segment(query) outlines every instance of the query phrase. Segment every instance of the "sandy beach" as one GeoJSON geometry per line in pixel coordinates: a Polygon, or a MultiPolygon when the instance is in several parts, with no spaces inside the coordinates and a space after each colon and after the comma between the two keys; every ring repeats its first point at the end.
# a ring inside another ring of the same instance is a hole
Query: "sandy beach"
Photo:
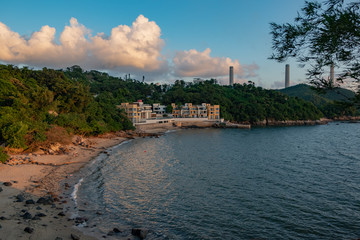
{"type": "MultiPolygon", "coordinates": [[[[29,239],[39,240],[84,239],[98,239],[94,237],[86,235],[75,226],[87,219],[73,219],[69,211],[69,204],[72,200],[70,195],[74,187],[71,180],[74,174],[90,162],[101,153],[107,153],[107,149],[129,139],[140,137],[152,136],[154,134],[162,134],[169,130],[176,129],[176,127],[164,124],[160,126],[143,127],[138,127],[136,132],[128,134],[110,134],[101,137],[83,138],[76,136],[72,139],[81,138],[83,144],[71,144],[67,146],[68,152],[64,154],[54,155],[36,154],[11,155],[14,160],[9,164],[0,164],[0,240],[29,239]]],[[[110,239],[122,239],[121,237],[112,236],[110,234],[100,237],[110,239]]],[[[131,236],[123,239],[136,239],[131,236]]]]}
{"type": "Polygon", "coordinates": [[[93,144],[89,147],[74,145],[70,146],[70,150],[67,154],[55,155],[34,155],[32,154],[11,156],[20,159],[27,158],[31,160],[31,163],[16,165],[0,164],[0,171],[0,240],[28,239],[96,239],[85,235],[73,226],[81,220],[75,219],[71,220],[69,215],[63,207],[71,200],[69,195],[64,194],[64,188],[71,188],[74,186],[61,186],[60,183],[65,179],[69,178],[76,172],[109,147],[116,145],[128,139],[126,137],[112,137],[104,138],[94,138],[86,139],[93,144]],[[41,202],[40,197],[49,201],[41,202]]]}

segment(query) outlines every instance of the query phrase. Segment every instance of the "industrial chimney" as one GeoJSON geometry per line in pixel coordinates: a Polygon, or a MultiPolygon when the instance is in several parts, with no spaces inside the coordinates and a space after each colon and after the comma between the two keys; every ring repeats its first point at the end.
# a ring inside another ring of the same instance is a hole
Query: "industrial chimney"
{"type": "Polygon", "coordinates": [[[285,88],[288,88],[290,85],[290,65],[288,64],[286,64],[285,69],[285,88]]]}
{"type": "Polygon", "coordinates": [[[232,86],[233,86],[234,82],[234,79],[233,66],[230,66],[229,71],[229,85],[232,86]]]}
{"type": "Polygon", "coordinates": [[[334,85],[334,64],[331,64],[330,69],[330,87],[333,87],[334,85]]]}

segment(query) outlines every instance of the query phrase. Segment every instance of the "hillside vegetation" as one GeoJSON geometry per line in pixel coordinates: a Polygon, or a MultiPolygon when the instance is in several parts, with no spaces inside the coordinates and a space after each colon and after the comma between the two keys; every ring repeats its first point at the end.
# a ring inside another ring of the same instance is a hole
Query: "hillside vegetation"
{"type": "Polygon", "coordinates": [[[141,99],[146,103],[161,103],[167,105],[173,103],[182,104],[190,102],[194,104],[208,103],[220,105],[221,117],[227,120],[239,122],[249,122],[251,123],[267,119],[280,120],[311,120],[318,119],[324,115],[311,103],[303,100],[288,96],[273,90],[266,90],[256,86],[252,83],[240,85],[236,83],[234,87],[227,86],[223,86],[216,84],[216,80],[210,80],[195,84],[185,82],[181,80],[177,80],[173,86],[165,85],[148,84],[131,79],[127,80],[110,76],[108,74],[95,71],[83,71],[79,66],[74,66],[65,70],[65,75],[72,79],[76,79],[81,82],[90,87],[90,92],[111,99],[114,103],[131,102],[141,99]]]}
{"type": "MultiPolygon", "coordinates": [[[[309,102],[297,97],[291,97],[274,90],[266,90],[251,83],[231,86],[221,86],[216,84],[216,80],[209,80],[198,84],[186,83],[181,80],[177,80],[174,85],[147,84],[133,79],[126,80],[97,71],[83,71],[78,65],[62,70],[54,70],[45,68],[41,70],[32,70],[25,67],[20,68],[9,65],[0,65],[0,145],[12,148],[31,149],[54,138],[71,133],[85,135],[95,135],[115,131],[133,129],[132,124],[121,110],[117,109],[116,105],[125,102],[131,102],[141,99],[146,103],[161,103],[167,105],[172,103],[181,104],[189,102],[196,104],[207,103],[220,105],[222,119],[233,121],[253,123],[264,120],[315,120],[324,116],[323,112],[318,109],[316,101],[309,102]]],[[[59,137],[58,141],[67,137],[59,137]]]]}
{"type": "Polygon", "coordinates": [[[359,113],[355,106],[353,106],[354,101],[353,101],[356,95],[355,93],[349,90],[341,88],[326,89],[319,91],[308,85],[304,84],[297,85],[286,88],[279,90],[280,92],[288,95],[294,97],[300,98],[311,102],[323,112],[326,117],[331,118],[339,116],[353,116],[359,113]]]}
{"type": "Polygon", "coordinates": [[[42,70],[30,70],[26,68],[21,69],[10,65],[0,65],[0,143],[9,147],[26,149],[34,146],[39,143],[44,142],[52,135],[51,132],[64,133],[72,133],[86,135],[95,135],[111,131],[115,131],[132,128],[132,124],[107,98],[95,97],[90,93],[90,87],[75,79],[70,79],[61,71],[57,71],[45,68],[42,70]],[[67,130],[67,132],[55,127],[57,126],[67,130]]]}

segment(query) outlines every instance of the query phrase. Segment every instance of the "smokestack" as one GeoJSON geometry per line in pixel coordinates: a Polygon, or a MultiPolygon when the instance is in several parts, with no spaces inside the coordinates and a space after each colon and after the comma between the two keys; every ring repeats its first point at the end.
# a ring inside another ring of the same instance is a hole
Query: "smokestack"
{"type": "Polygon", "coordinates": [[[232,86],[233,86],[234,82],[234,79],[233,66],[230,66],[229,71],[229,85],[232,86]]]}
{"type": "Polygon", "coordinates": [[[285,88],[288,88],[290,85],[290,65],[288,64],[286,64],[285,69],[285,88]]]}
{"type": "Polygon", "coordinates": [[[331,64],[330,69],[330,85],[331,87],[334,86],[334,64],[331,64]]]}

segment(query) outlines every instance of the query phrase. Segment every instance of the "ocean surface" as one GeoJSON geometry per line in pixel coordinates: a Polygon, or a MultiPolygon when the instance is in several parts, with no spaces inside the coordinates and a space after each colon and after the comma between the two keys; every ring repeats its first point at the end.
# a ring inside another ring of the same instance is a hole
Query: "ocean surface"
{"type": "Polygon", "coordinates": [[[150,230],[147,239],[351,239],[360,239],[360,123],[331,123],[327,125],[314,126],[237,129],[189,129],[168,133],[158,138],[143,138],[126,142],[109,150],[109,154],[102,154],[81,173],[82,177],[76,188],[75,196],[80,215],[89,217],[88,232],[95,226],[102,231],[100,235],[105,235],[115,227],[125,231],[115,236],[129,236],[132,227],[137,227],[150,230]]]}

